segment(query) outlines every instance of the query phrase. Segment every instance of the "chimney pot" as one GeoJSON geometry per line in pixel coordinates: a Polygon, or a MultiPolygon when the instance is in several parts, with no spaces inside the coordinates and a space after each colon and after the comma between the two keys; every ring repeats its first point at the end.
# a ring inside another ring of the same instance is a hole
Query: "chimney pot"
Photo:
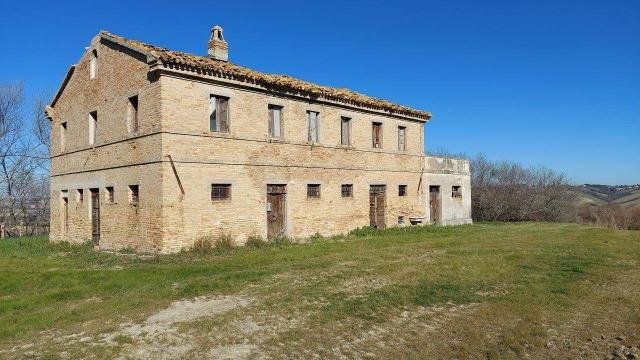
{"type": "Polygon", "coordinates": [[[211,33],[210,38],[208,42],[208,56],[213,59],[228,62],[228,44],[224,39],[222,26],[216,25],[211,29],[211,33]]]}

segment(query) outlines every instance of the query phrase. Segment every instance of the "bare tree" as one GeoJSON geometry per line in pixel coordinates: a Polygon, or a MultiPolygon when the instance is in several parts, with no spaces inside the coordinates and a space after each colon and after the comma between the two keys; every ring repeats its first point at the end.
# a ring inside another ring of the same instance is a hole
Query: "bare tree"
{"type": "MultiPolygon", "coordinates": [[[[472,201],[472,216],[475,221],[576,221],[576,208],[575,204],[576,194],[569,181],[564,175],[543,167],[525,167],[515,161],[491,161],[483,154],[479,154],[470,159],[471,169],[472,201]]],[[[452,153],[444,149],[438,149],[427,153],[434,156],[458,158],[469,158],[466,154],[452,153]]]]}
{"type": "Polygon", "coordinates": [[[0,84],[0,224],[5,225],[7,233],[11,235],[19,235],[32,233],[34,227],[45,228],[49,220],[44,218],[46,210],[42,211],[48,203],[48,156],[44,155],[43,147],[34,140],[34,135],[29,132],[29,125],[25,118],[23,109],[24,91],[21,83],[14,84],[0,84]],[[42,188],[47,189],[44,195],[42,188]]]}

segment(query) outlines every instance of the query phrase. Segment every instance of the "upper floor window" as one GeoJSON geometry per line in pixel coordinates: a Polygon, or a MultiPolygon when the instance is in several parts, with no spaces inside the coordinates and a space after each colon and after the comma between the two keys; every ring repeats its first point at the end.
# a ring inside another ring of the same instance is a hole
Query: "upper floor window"
{"type": "Polygon", "coordinates": [[[407,196],[407,185],[399,185],[398,190],[398,196],[402,197],[407,196]]]}
{"type": "Polygon", "coordinates": [[[98,54],[97,56],[97,52],[95,49],[91,52],[90,65],[89,67],[90,71],[90,79],[95,79],[95,78],[97,74],[97,60],[98,54]]]}
{"type": "Polygon", "coordinates": [[[398,126],[398,151],[406,151],[406,127],[402,126],[398,126]]]}
{"type": "Polygon", "coordinates": [[[319,136],[319,113],[314,111],[307,111],[307,118],[308,136],[307,141],[314,143],[318,142],[319,136]]]}
{"type": "Polygon", "coordinates": [[[282,138],[282,111],[283,107],[275,105],[269,105],[268,107],[269,117],[268,121],[269,135],[272,138],[282,138]]]}
{"type": "Polygon", "coordinates": [[[211,132],[217,132],[228,133],[228,120],[229,114],[228,108],[229,98],[215,95],[211,95],[209,105],[209,123],[211,132]]]}
{"type": "Polygon", "coordinates": [[[60,124],[60,147],[63,152],[66,150],[67,124],[68,123],[64,122],[60,124]]]}
{"type": "Polygon", "coordinates": [[[372,144],[373,148],[382,148],[382,123],[377,122],[373,122],[372,125],[372,144]]]}
{"type": "Polygon", "coordinates": [[[96,141],[97,127],[97,123],[98,119],[97,115],[97,111],[92,111],[91,113],[90,111],[88,122],[89,120],[89,143],[90,145],[94,145],[96,141]]]}
{"type": "Polygon", "coordinates": [[[343,145],[347,146],[351,145],[350,141],[351,123],[351,118],[345,117],[341,117],[341,145],[343,145]]]}
{"type": "Polygon", "coordinates": [[[452,186],[452,198],[462,198],[462,190],[461,186],[452,186]]]}
{"type": "Polygon", "coordinates": [[[127,117],[128,131],[134,133],[138,133],[138,123],[139,125],[138,116],[138,95],[130,97],[128,100],[127,117]]]}

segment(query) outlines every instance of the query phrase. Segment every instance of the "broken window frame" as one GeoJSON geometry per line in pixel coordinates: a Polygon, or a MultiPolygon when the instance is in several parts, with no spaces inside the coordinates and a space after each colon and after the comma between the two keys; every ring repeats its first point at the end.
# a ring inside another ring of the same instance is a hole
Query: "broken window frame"
{"type": "Polygon", "coordinates": [[[226,201],[231,200],[232,192],[232,184],[228,183],[211,183],[211,201],[215,202],[226,201]]]}
{"type": "Polygon", "coordinates": [[[312,199],[317,199],[321,197],[321,185],[319,184],[307,184],[307,198],[312,199]]]}
{"type": "Polygon", "coordinates": [[[382,149],[383,147],[383,124],[380,122],[372,122],[372,147],[378,149],[382,149]]]}
{"type": "Polygon", "coordinates": [[[451,197],[455,199],[462,199],[462,186],[457,186],[453,185],[451,190],[452,192],[452,193],[451,197]]]}
{"type": "Polygon", "coordinates": [[[308,110],[306,113],[307,130],[307,141],[311,143],[319,143],[319,134],[320,116],[320,112],[308,110]]]}
{"type": "Polygon", "coordinates": [[[209,98],[209,131],[217,133],[229,133],[229,108],[230,98],[218,95],[211,94],[209,98]]]}
{"type": "Polygon", "coordinates": [[[342,184],[341,187],[341,197],[344,198],[352,198],[353,196],[353,184],[342,184]]]}
{"type": "Polygon", "coordinates": [[[283,110],[283,106],[270,104],[268,106],[268,129],[269,137],[273,139],[281,139],[283,136],[282,124],[283,124],[282,118],[283,110]],[[276,120],[276,114],[278,115],[276,120]]]}

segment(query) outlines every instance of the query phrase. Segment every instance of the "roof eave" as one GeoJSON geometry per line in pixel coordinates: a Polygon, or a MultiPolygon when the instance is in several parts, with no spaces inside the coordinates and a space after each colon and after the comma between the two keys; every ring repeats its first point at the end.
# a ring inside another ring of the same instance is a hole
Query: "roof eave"
{"type": "Polygon", "coordinates": [[[69,70],[68,70],[62,83],[58,89],[49,107],[54,108],[64,89],[69,81],[75,70],[76,66],[75,64],[70,66],[69,70]]]}

